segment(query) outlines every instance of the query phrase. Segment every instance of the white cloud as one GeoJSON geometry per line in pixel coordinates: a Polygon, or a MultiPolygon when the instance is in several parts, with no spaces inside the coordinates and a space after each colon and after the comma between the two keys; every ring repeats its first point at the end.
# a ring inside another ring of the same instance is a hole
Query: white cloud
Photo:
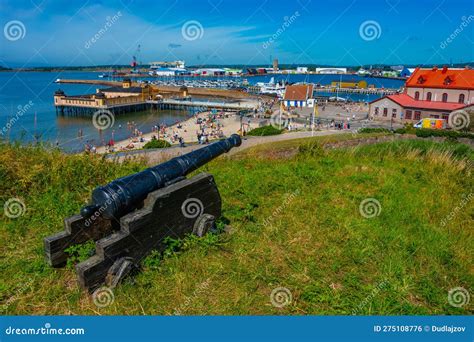
{"type": "Polygon", "coordinates": [[[199,63],[231,63],[246,62],[247,60],[262,61],[263,57],[257,53],[262,44],[245,36],[253,27],[241,26],[213,27],[202,21],[204,32],[203,38],[192,41],[184,39],[181,32],[181,23],[174,25],[166,25],[147,21],[130,13],[123,9],[106,8],[101,5],[91,5],[83,8],[72,17],[63,15],[51,15],[46,22],[41,16],[47,15],[36,12],[40,18],[31,18],[24,23],[28,32],[23,40],[8,42],[6,50],[2,52],[2,59],[16,64],[39,65],[69,65],[118,64],[129,64],[138,44],[142,45],[139,60],[144,63],[162,59],[185,59],[188,64],[199,63]],[[87,48],[85,46],[106,24],[108,20],[120,11],[121,15],[106,31],[101,33],[99,39],[87,48]],[[169,44],[180,44],[179,48],[170,48],[169,44]]]}

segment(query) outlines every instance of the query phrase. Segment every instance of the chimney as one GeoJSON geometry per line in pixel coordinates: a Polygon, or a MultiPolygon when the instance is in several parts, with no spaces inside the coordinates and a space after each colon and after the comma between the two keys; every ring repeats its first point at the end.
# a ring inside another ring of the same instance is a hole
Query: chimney
{"type": "Polygon", "coordinates": [[[432,71],[437,71],[438,69],[439,68],[435,65],[434,67],[433,65],[432,71]]]}
{"type": "Polygon", "coordinates": [[[443,74],[447,72],[448,71],[448,67],[445,65],[444,64],[442,71],[443,74]]]}

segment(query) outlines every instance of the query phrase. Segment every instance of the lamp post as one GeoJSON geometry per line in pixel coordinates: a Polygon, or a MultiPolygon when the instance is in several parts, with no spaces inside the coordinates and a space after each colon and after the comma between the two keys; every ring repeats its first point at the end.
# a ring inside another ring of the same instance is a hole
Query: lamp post
{"type": "Polygon", "coordinates": [[[312,133],[311,136],[314,136],[314,130],[315,120],[315,116],[319,116],[319,112],[317,103],[314,104],[314,109],[312,114],[312,118],[311,129],[312,133]]]}
{"type": "Polygon", "coordinates": [[[244,136],[243,131],[243,118],[244,114],[243,111],[239,111],[240,121],[240,131],[242,136],[244,136]]]}

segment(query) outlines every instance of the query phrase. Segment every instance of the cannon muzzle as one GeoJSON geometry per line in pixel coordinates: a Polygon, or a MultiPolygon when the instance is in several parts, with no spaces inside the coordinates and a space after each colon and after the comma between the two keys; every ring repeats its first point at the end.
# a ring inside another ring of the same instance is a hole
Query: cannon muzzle
{"type": "Polygon", "coordinates": [[[117,219],[133,210],[147,197],[149,193],[164,187],[174,181],[183,177],[222,154],[227,152],[232,148],[242,145],[240,135],[234,134],[229,137],[209,145],[178,157],[176,157],[166,162],[132,175],[117,179],[106,185],[97,187],[92,194],[91,204],[81,209],[81,214],[85,217],[89,217],[93,215],[100,215],[107,219],[117,219]]]}

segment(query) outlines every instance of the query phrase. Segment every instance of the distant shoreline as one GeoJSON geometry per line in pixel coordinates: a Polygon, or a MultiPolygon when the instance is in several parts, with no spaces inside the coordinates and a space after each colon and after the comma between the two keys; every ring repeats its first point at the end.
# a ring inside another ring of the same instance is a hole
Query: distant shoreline
{"type": "MultiPolygon", "coordinates": [[[[328,75],[339,76],[344,75],[357,76],[371,78],[378,78],[400,80],[407,80],[403,77],[378,76],[374,76],[368,75],[366,76],[355,73],[337,74],[332,74],[314,73],[310,72],[308,73],[277,73],[255,74],[244,74],[237,76],[215,76],[211,75],[207,76],[195,76],[191,75],[175,76],[176,77],[191,77],[208,78],[231,77],[255,77],[259,76],[290,75],[328,75]]],[[[107,69],[96,69],[92,70],[74,69],[69,70],[59,69],[44,70],[42,69],[1,69],[0,72],[89,72],[106,73],[111,71],[107,69]]],[[[141,75],[136,75],[135,77],[159,78],[159,76],[152,76],[143,74],[141,75]]],[[[115,78],[119,79],[125,77],[134,77],[131,75],[116,76],[115,78]]]]}

